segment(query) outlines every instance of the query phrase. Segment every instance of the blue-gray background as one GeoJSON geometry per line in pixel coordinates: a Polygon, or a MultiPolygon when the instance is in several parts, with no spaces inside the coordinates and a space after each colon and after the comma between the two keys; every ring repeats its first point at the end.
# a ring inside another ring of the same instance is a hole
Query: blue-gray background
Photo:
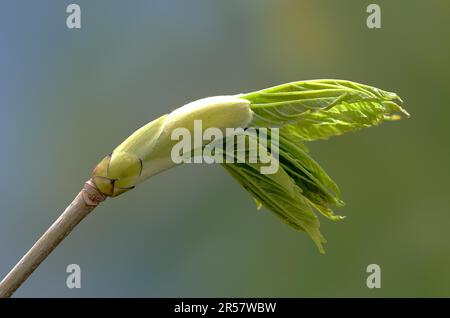
{"type": "Polygon", "coordinates": [[[294,80],[321,78],[349,79],[400,93],[412,118],[309,145],[314,156],[340,185],[347,205],[338,212],[349,217],[339,224],[322,219],[322,230],[328,241],[326,254],[321,256],[308,237],[286,226],[266,210],[257,213],[253,201],[220,166],[188,165],[160,174],[125,195],[106,201],[74,231],[15,294],[22,297],[169,296],[284,296],[293,297],[316,296],[450,296],[449,126],[450,20],[450,1],[376,1],[382,8],[382,30],[368,30],[366,23],[368,1],[199,1],[76,1],[82,8],[82,30],[68,30],[65,24],[67,1],[1,1],[0,10],[0,276],[4,276],[77,193],[97,162],[135,129],[149,121],[192,100],[208,96],[252,91],[294,80]],[[367,264],[378,263],[382,270],[382,289],[370,290],[365,286],[367,264]],[[65,285],[67,264],[78,263],[82,270],[82,288],[69,290],[65,285]]]}

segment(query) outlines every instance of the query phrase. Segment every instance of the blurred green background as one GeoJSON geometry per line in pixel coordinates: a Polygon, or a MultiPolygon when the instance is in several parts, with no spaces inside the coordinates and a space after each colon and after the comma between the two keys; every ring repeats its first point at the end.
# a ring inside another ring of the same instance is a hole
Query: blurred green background
{"type": "Polygon", "coordinates": [[[265,209],[258,213],[250,196],[218,165],[187,165],[162,173],[125,195],[106,201],[74,231],[15,294],[20,297],[198,297],[309,297],[313,296],[410,297],[450,296],[450,250],[449,147],[450,1],[375,1],[382,9],[382,29],[368,30],[366,8],[370,1],[270,1],[266,0],[198,1],[74,1],[82,7],[82,29],[70,31],[65,25],[67,1],[2,1],[0,5],[0,167],[0,276],[4,276],[73,198],[98,161],[133,131],[154,118],[193,100],[207,96],[247,92],[295,80],[322,78],[348,79],[399,93],[412,118],[309,145],[313,155],[340,185],[347,206],[336,212],[349,216],[338,224],[322,218],[322,231],[328,240],[326,255],[320,255],[307,235],[294,231],[265,209]],[[366,266],[373,263],[381,265],[382,289],[366,288],[366,266]],[[67,264],[80,264],[82,272],[82,289],[66,288],[67,264]]]}

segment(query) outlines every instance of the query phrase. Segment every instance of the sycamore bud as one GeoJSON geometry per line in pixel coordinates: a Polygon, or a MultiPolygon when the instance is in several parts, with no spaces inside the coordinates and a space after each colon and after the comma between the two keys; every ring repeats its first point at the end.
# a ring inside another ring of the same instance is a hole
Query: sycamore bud
{"type": "MultiPolygon", "coordinates": [[[[270,135],[274,137],[276,149],[270,148],[271,167],[277,167],[270,173],[258,173],[263,162],[242,161],[222,162],[222,166],[253,196],[259,206],[263,205],[291,226],[308,234],[322,253],[325,240],[319,230],[320,223],[316,213],[320,213],[332,220],[343,219],[333,213],[332,209],[343,205],[338,186],[308,153],[304,142],[327,138],[368,127],[375,126],[386,120],[396,120],[401,115],[410,116],[401,106],[402,101],[398,95],[371,86],[344,80],[324,79],[292,82],[254,92],[232,96],[223,96],[207,98],[193,102],[157,119],[136,131],[99,164],[93,172],[93,180],[101,192],[110,196],[117,196],[149,177],[184,161],[174,160],[173,154],[182,153],[191,158],[197,159],[197,150],[207,150],[214,142],[205,142],[213,133],[228,138],[233,133],[227,133],[228,129],[247,128],[246,134],[255,129],[270,129],[270,135]],[[194,134],[194,146],[182,144],[178,148],[178,141],[171,137],[190,135],[194,134]],[[199,134],[206,138],[196,138],[199,134]]],[[[258,139],[257,148],[269,151],[268,145],[258,139]]],[[[235,160],[239,153],[225,151],[235,160]]],[[[249,146],[243,154],[249,153],[256,148],[249,146]]]]}
{"type": "Polygon", "coordinates": [[[136,131],[124,141],[109,155],[104,158],[93,171],[92,179],[101,192],[109,196],[116,196],[133,188],[137,184],[154,175],[176,165],[171,157],[171,151],[176,142],[172,137],[172,132],[178,128],[184,128],[193,133],[195,120],[201,120],[203,130],[210,128],[217,128],[225,133],[226,128],[245,128],[252,121],[252,114],[249,101],[235,96],[217,96],[202,99],[192,102],[147,124],[136,131]]]}

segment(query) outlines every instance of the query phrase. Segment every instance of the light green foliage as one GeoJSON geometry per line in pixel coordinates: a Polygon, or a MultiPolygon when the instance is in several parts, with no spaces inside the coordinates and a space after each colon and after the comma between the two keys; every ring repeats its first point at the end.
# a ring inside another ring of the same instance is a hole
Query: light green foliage
{"type": "Polygon", "coordinates": [[[399,112],[409,116],[407,112],[398,105],[396,101],[401,102],[400,98],[394,93],[384,91],[377,88],[349,81],[339,80],[312,80],[288,83],[248,94],[243,94],[238,96],[251,101],[251,108],[255,115],[250,125],[256,127],[280,127],[288,125],[289,129],[300,131],[303,140],[314,140],[316,135],[322,138],[363,127],[367,127],[378,123],[384,119],[396,119],[397,116],[392,117],[394,112],[399,112]]]}
{"type": "Polygon", "coordinates": [[[280,127],[279,155],[280,169],[276,175],[260,175],[254,164],[225,164],[225,168],[253,195],[258,202],[272,211],[294,228],[307,232],[323,253],[322,245],[325,241],[319,231],[319,222],[312,210],[316,210],[331,220],[339,220],[344,217],[334,215],[331,208],[343,205],[338,187],[322,168],[308,154],[303,141],[322,139],[378,124],[384,120],[399,119],[398,112],[410,116],[395,102],[401,102],[400,98],[395,94],[372,87],[347,81],[337,80],[314,80],[290,83],[252,93],[238,96],[250,101],[254,115],[251,127],[280,127]]]}
{"type": "MultiPolygon", "coordinates": [[[[247,160],[246,163],[229,163],[222,164],[227,171],[254,197],[257,204],[258,210],[262,205],[272,211],[285,222],[296,229],[307,232],[316,244],[321,252],[323,252],[322,245],[325,241],[319,230],[319,221],[313,210],[313,205],[308,197],[312,197],[310,194],[316,195],[313,190],[309,192],[305,192],[301,187],[297,185],[297,182],[311,182],[310,177],[319,184],[320,183],[311,173],[302,171],[303,167],[299,164],[300,169],[294,168],[289,168],[286,163],[281,162],[278,170],[273,174],[262,174],[260,171],[261,163],[249,163],[247,160]]],[[[319,166],[308,157],[298,159],[299,161],[307,160],[306,166],[313,171],[319,166]]],[[[258,138],[254,136],[248,136],[248,138],[258,138]]],[[[312,182],[311,187],[316,187],[312,182]]]]}

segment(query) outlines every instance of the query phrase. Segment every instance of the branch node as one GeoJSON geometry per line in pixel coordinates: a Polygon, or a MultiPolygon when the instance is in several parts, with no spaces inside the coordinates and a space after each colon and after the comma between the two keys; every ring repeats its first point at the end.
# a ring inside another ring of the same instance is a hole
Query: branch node
{"type": "Polygon", "coordinates": [[[107,196],[100,192],[95,185],[91,180],[88,180],[84,185],[82,190],[81,191],[82,196],[84,203],[88,206],[96,207],[98,204],[105,200],[107,196]]]}

